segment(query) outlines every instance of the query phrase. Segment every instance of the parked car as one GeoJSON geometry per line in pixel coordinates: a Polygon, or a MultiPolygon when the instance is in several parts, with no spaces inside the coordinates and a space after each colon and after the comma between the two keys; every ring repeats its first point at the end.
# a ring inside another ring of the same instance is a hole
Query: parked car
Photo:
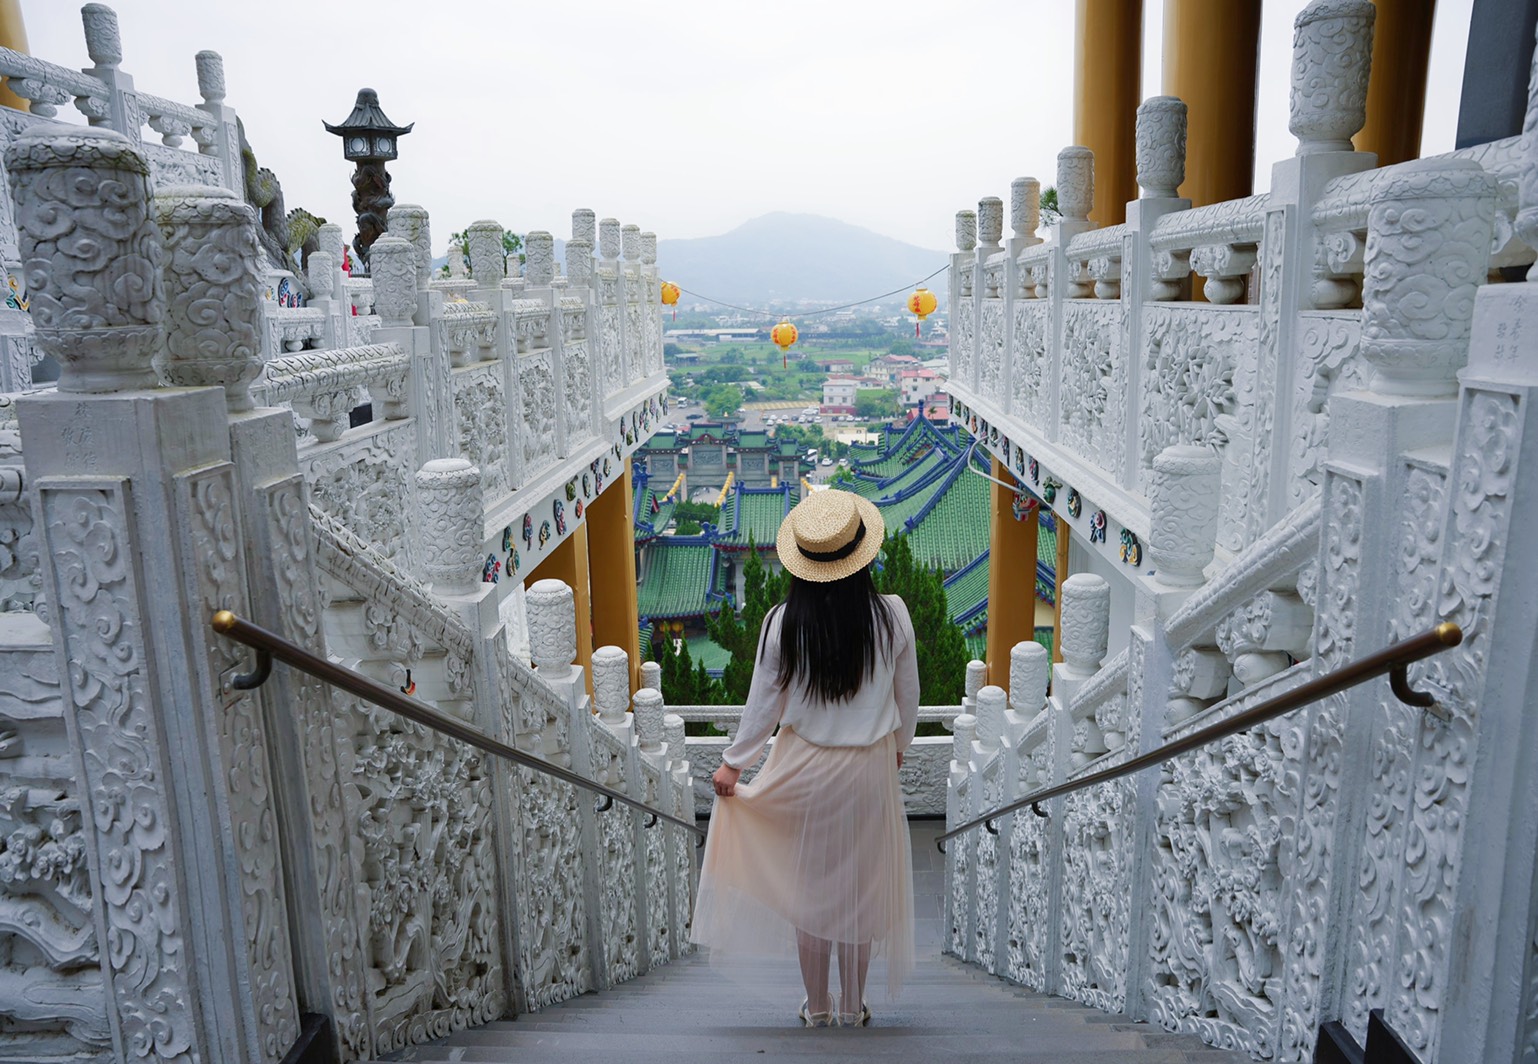
{"type": "Polygon", "coordinates": [[[687,420],[693,421],[695,420],[699,420],[703,415],[699,413],[692,413],[687,415],[687,420]]]}
{"type": "Polygon", "coordinates": [[[821,461],[821,465],[825,467],[833,465],[833,461],[831,457],[824,457],[821,461]]]}

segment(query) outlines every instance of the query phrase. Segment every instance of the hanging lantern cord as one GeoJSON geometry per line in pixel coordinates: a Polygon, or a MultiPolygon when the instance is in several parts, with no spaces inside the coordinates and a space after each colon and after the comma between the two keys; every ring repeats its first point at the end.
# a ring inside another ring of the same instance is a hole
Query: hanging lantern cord
{"type": "MultiPolygon", "coordinates": [[[[948,263],[920,280],[882,294],[838,306],[797,314],[799,318],[813,317],[833,313],[891,297],[923,284],[951,268],[948,263]]],[[[680,287],[682,293],[704,301],[759,317],[773,318],[778,316],[757,309],[744,307],[723,301],[680,287]]]]}

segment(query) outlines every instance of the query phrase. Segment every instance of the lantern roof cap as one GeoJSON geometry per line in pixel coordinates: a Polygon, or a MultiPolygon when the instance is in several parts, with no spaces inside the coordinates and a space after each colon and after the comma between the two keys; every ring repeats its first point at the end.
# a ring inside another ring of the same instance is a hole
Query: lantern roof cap
{"type": "Polygon", "coordinates": [[[358,92],[354,108],[350,115],[339,124],[323,123],[327,131],[337,135],[345,135],[350,132],[361,131],[392,134],[398,136],[410,133],[415,123],[402,127],[394,125],[380,108],[377,91],[371,88],[362,88],[358,92]]]}

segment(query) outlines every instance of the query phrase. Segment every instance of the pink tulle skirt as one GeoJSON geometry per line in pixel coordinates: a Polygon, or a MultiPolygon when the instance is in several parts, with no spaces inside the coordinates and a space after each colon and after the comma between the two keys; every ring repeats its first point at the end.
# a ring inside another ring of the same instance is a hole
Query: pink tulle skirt
{"type": "Polygon", "coordinates": [[[884,958],[889,994],[898,991],[914,964],[914,922],[910,838],[897,774],[895,734],[866,747],[822,747],[804,740],[788,727],[781,727],[764,768],[751,783],[739,784],[733,797],[717,797],[713,807],[692,928],[692,940],[710,949],[712,961],[795,956],[797,929],[836,943],[872,943],[872,957],[884,958]]]}

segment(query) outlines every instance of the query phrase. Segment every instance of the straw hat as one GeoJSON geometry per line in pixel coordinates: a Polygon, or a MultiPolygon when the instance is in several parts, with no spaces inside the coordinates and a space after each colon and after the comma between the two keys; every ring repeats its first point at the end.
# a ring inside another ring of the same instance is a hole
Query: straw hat
{"type": "Polygon", "coordinates": [[[884,522],[878,508],[871,502],[851,492],[830,489],[813,493],[794,507],[781,524],[777,540],[778,556],[784,568],[800,579],[815,582],[830,582],[847,577],[870,564],[881,550],[884,537],[884,522]]]}

